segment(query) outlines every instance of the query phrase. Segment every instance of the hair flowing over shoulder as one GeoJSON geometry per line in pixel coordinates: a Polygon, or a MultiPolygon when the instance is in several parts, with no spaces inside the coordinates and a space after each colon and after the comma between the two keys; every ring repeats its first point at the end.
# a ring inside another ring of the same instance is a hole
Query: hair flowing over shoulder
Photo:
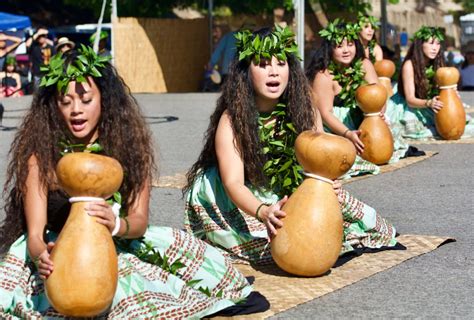
{"type": "MultiPolygon", "coordinates": [[[[324,71],[328,68],[332,60],[332,55],[336,44],[326,39],[325,38],[322,42],[320,47],[314,51],[312,55],[309,63],[305,71],[305,73],[310,83],[314,81],[317,73],[324,71]]],[[[353,62],[361,59],[365,59],[365,54],[363,46],[359,40],[354,40],[356,47],[356,54],[354,58],[353,62]]]]}
{"type": "MultiPolygon", "coordinates": [[[[23,197],[27,189],[26,180],[29,172],[28,161],[32,155],[36,156],[38,165],[40,182],[46,190],[57,189],[57,184],[54,171],[56,165],[60,158],[60,149],[57,142],[67,137],[67,130],[63,120],[59,115],[57,102],[58,94],[56,86],[40,87],[35,94],[29,110],[26,114],[13,141],[9,153],[10,161],[8,165],[6,181],[3,190],[6,217],[1,227],[0,252],[4,251],[26,228],[26,223],[23,207],[23,197]]],[[[99,137],[100,143],[104,148],[104,154],[117,159],[121,164],[124,170],[124,180],[120,189],[124,201],[123,205],[125,209],[134,202],[145,183],[149,182],[156,169],[151,135],[135,99],[131,95],[128,88],[111,64],[107,63],[105,68],[101,69],[102,76],[93,78],[101,94],[101,117],[99,121],[99,137]]],[[[77,56],[77,51],[71,51],[66,54],[65,69],[77,56]]]]}
{"type": "MultiPolygon", "coordinates": [[[[428,92],[429,84],[425,73],[427,65],[426,61],[427,59],[423,52],[423,46],[424,40],[417,38],[415,38],[408,51],[404,61],[401,67],[402,71],[405,64],[408,60],[411,60],[413,66],[414,72],[415,94],[417,98],[425,99],[428,98],[428,92]]],[[[439,68],[444,66],[444,50],[442,45],[438,54],[428,65],[432,65],[435,71],[439,68]]],[[[398,92],[400,92],[401,96],[405,97],[403,82],[403,72],[400,72],[398,80],[398,92]]]]}
{"type": "MultiPolygon", "coordinates": [[[[235,145],[244,163],[245,180],[257,187],[266,187],[267,180],[263,172],[263,166],[266,160],[258,136],[258,113],[255,103],[254,89],[249,74],[249,65],[254,62],[245,60],[239,61],[235,58],[226,81],[223,86],[222,94],[218,100],[216,108],[210,119],[210,123],[204,138],[204,147],[197,161],[187,173],[187,184],[183,189],[183,194],[190,190],[194,181],[201,171],[217,165],[217,159],[215,147],[215,139],[217,127],[222,114],[226,111],[231,119],[232,128],[235,139],[235,145]]],[[[298,60],[294,55],[290,53],[287,60],[289,68],[289,83],[280,100],[286,104],[290,118],[298,133],[313,128],[315,124],[309,86],[298,60]]],[[[264,28],[253,33],[254,36],[259,35],[261,39],[271,34],[271,28],[264,28]]]]}

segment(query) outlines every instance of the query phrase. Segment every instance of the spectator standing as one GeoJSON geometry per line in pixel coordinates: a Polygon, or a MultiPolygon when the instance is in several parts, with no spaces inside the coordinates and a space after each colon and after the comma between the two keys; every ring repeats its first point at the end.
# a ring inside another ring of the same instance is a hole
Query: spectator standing
{"type": "Polygon", "coordinates": [[[43,65],[48,65],[51,57],[55,53],[54,51],[53,42],[47,38],[48,30],[44,28],[39,28],[32,38],[28,39],[26,44],[29,48],[30,62],[30,67],[34,82],[36,88],[38,86],[41,76],[41,72],[40,67],[43,65]]]}
{"type": "Polygon", "coordinates": [[[474,41],[470,41],[463,50],[464,58],[464,62],[461,69],[461,89],[463,90],[474,91],[474,41]]]}
{"type": "Polygon", "coordinates": [[[18,37],[7,35],[2,32],[0,32],[0,70],[3,69],[4,62],[6,57],[8,53],[15,49],[21,42],[21,39],[18,37]],[[13,42],[13,44],[9,45],[7,43],[8,40],[13,42]]]}
{"type": "Polygon", "coordinates": [[[59,52],[64,53],[74,48],[75,47],[75,43],[67,38],[68,37],[60,37],[55,47],[56,52],[59,52]]]}
{"type": "MultiPolygon", "coordinates": [[[[100,33],[98,52],[99,56],[111,56],[111,55],[110,51],[106,48],[107,44],[108,37],[109,35],[107,31],[102,30],[100,33]]],[[[91,46],[91,48],[94,44],[97,33],[96,31],[89,39],[91,46]]]]}

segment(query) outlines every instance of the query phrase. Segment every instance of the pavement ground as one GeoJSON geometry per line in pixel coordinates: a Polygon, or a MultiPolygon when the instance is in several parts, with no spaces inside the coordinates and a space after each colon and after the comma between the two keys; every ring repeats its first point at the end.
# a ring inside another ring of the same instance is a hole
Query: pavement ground
{"type": "MultiPolygon", "coordinates": [[[[455,237],[456,242],[447,244],[430,253],[413,259],[373,276],[272,317],[276,319],[351,318],[433,318],[437,319],[454,318],[474,319],[474,257],[472,249],[474,245],[474,195],[474,144],[432,144],[417,146],[421,149],[439,151],[438,155],[414,165],[346,185],[349,191],[378,210],[381,215],[393,223],[400,234],[417,234],[455,237]]],[[[156,151],[162,177],[185,172],[196,161],[202,146],[202,140],[218,94],[138,94],[137,99],[156,140],[156,151]]],[[[179,228],[183,227],[184,202],[179,189],[167,188],[153,188],[151,203],[151,223],[179,228]]],[[[9,129],[0,131],[0,185],[4,184],[8,150],[23,114],[31,101],[31,97],[1,100],[6,109],[3,124],[9,129]]],[[[464,102],[474,106],[474,93],[462,93],[464,102]]],[[[0,219],[4,218],[3,209],[0,213],[0,219]]]]}

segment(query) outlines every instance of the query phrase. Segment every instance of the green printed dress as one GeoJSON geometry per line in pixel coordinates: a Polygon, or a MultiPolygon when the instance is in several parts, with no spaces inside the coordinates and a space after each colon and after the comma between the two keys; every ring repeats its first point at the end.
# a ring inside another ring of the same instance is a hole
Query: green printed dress
{"type": "MultiPolygon", "coordinates": [[[[225,191],[217,167],[212,167],[202,172],[195,180],[186,198],[185,219],[184,223],[186,231],[218,248],[236,262],[242,263],[261,264],[273,263],[270,250],[270,240],[267,234],[266,226],[255,218],[245,213],[235,206],[225,191]]],[[[341,190],[338,199],[342,209],[344,232],[344,239],[341,245],[341,254],[363,247],[378,248],[385,246],[394,246],[397,242],[395,238],[396,231],[394,227],[382,217],[371,207],[352,196],[346,190],[341,190]]],[[[278,201],[278,196],[271,191],[263,192],[248,186],[257,198],[266,203],[274,203],[278,201]]]]}
{"type": "MultiPolygon", "coordinates": [[[[185,219],[184,223],[186,231],[218,248],[236,262],[258,264],[267,264],[273,262],[270,251],[270,241],[267,234],[266,226],[261,222],[237,208],[225,191],[217,167],[211,167],[199,172],[186,197],[185,219]]],[[[296,174],[301,168],[296,161],[294,150],[294,142],[297,134],[290,122],[277,118],[276,121],[269,121],[265,123],[259,120],[259,135],[265,155],[270,159],[265,165],[263,171],[267,177],[272,177],[270,183],[272,190],[259,190],[248,184],[248,187],[258,199],[265,203],[275,203],[281,198],[281,194],[290,194],[302,180],[302,176],[296,174]],[[285,182],[290,175],[293,181],[289,186],[285,182]],[[282,172],[282,163],[291,164],[282,172]],[[274,138],[266,139],[268,133],[274,138]],[[279,130],[274,130],[276,126],[280,126],[279,130]],[[282,182],[273,183],[274,180],[282,182]]],[[[395,228],[378,214],[374,209],[350,195],[347,191],[341,190],[338,197],[343,217],[344,237],[341,247],[341,254],[363,247],[376,248],[396,245],[395,228]]],[[[279,104],[275,113],[280,114],[284,112],[284,108],[279,110],[279,104]]]]}
{"type": "MultiPolygon", "coordinates": [[[[431,108],[411,108],[398,91],[398,86],[394,86],[394,95],[388,100],[386,114],[393,125],[398,127],[403,137],[412,139],[423,140],[440,137],[436,130],[435,123],[435,114],[431,108]]],[[[460,139],[474,137],[474,120],[468,115],[466,115],[466,125],[463,136],[460,139]]]]}
{"type": "MultiPolygon", "coordinates": [[[[140,319],[149,318],[172,319],[198,319],[234,305],[243,300],[251,293],[252,289],[245,277],[234,268],[230,260],[225,257],[215,248],[182,231],[166,227],[150,226],[142,240],[121,241],[117,246],[118,258],[118,285],[110,310],[98,318],[105,319],[140,319]],[[147,246],[167,257],[171,264],[178,261],[185,265],[174,272],[168,268],[152,264],[141,260],[136,253],[147,246]]],[[[44,283],[27,253],[27,236],[23,234],[12,246],[0,262],[0,319],[60,319],[65,318],[53,309],[47,300],[44,289],[44,283]]],[[[48,237],[52,242],[56,239],[57,233],[49,232],[48,237]]]]}

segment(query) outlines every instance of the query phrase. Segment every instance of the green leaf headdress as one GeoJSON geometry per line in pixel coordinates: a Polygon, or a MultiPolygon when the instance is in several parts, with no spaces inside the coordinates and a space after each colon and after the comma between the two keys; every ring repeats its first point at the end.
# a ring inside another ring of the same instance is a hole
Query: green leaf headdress
{"type": "Polygon", "coordinates": [[[414,35],[414,39],[420,39],[424,41],[428,41],[431,38],[438,39],[436,40],[442,41],[445,39],[444,35],[441,29],[436,27],[434,27],[422,26],[414,35]]]}
{"type": "Polygon", "coordinates": [[[234,37],[237,39],[236,46],[239,56],[239,61],[246,59],[249,60],[254,59],[257,64],[260,63],[260,59],[269,59],[273,56],[282,61],[286,61],[288,56],[292,54],[299,59],[297,46],[294,33],[287,27],[284,28],[276,25],[274,31],[268,36],[262,38],[258,35],[254,36],[249,30],[244,30],[237,33],[234,37]]]}
{"type": "Polygon", "coordinates": [[[329,23],[327,27],[319,32],[320,36],[325,39],[338,45],[345,39],[349,41],[356,40],[359,38],[359,33],[361,29],[358,23],[347,23],[340,19],[336,19],[329,23]]]}
{"type": "Polygon", "coordinates": [[[64,93],[67,89],[69,82],[76,81],[80,83],[86,81],[87,76],[98,77],[102,76],[100,69],[104,68],[106,62],[111,59],[109,56],[105,57],[100,56],[95,53],[92,48],[82,45],[78,50],[79,55],[64,69],[65,60],[61,52],[52,57],[49,64],[40,68],[43,73],[43,76],[40,83],[40,86],[48,87],[56,84],[58,92],[64,93]]]}
{"type": "Polygon", "coordinates": [[[379,29],[380,25],[380,23],[378,19],[373,16],[365,15],[364,13],[360,12],[358,14],[358,18],[357,23],[361,29],[362,28],[368,23],[371,24],[372,28],[376,30],[377,29],[379,29]]]}

